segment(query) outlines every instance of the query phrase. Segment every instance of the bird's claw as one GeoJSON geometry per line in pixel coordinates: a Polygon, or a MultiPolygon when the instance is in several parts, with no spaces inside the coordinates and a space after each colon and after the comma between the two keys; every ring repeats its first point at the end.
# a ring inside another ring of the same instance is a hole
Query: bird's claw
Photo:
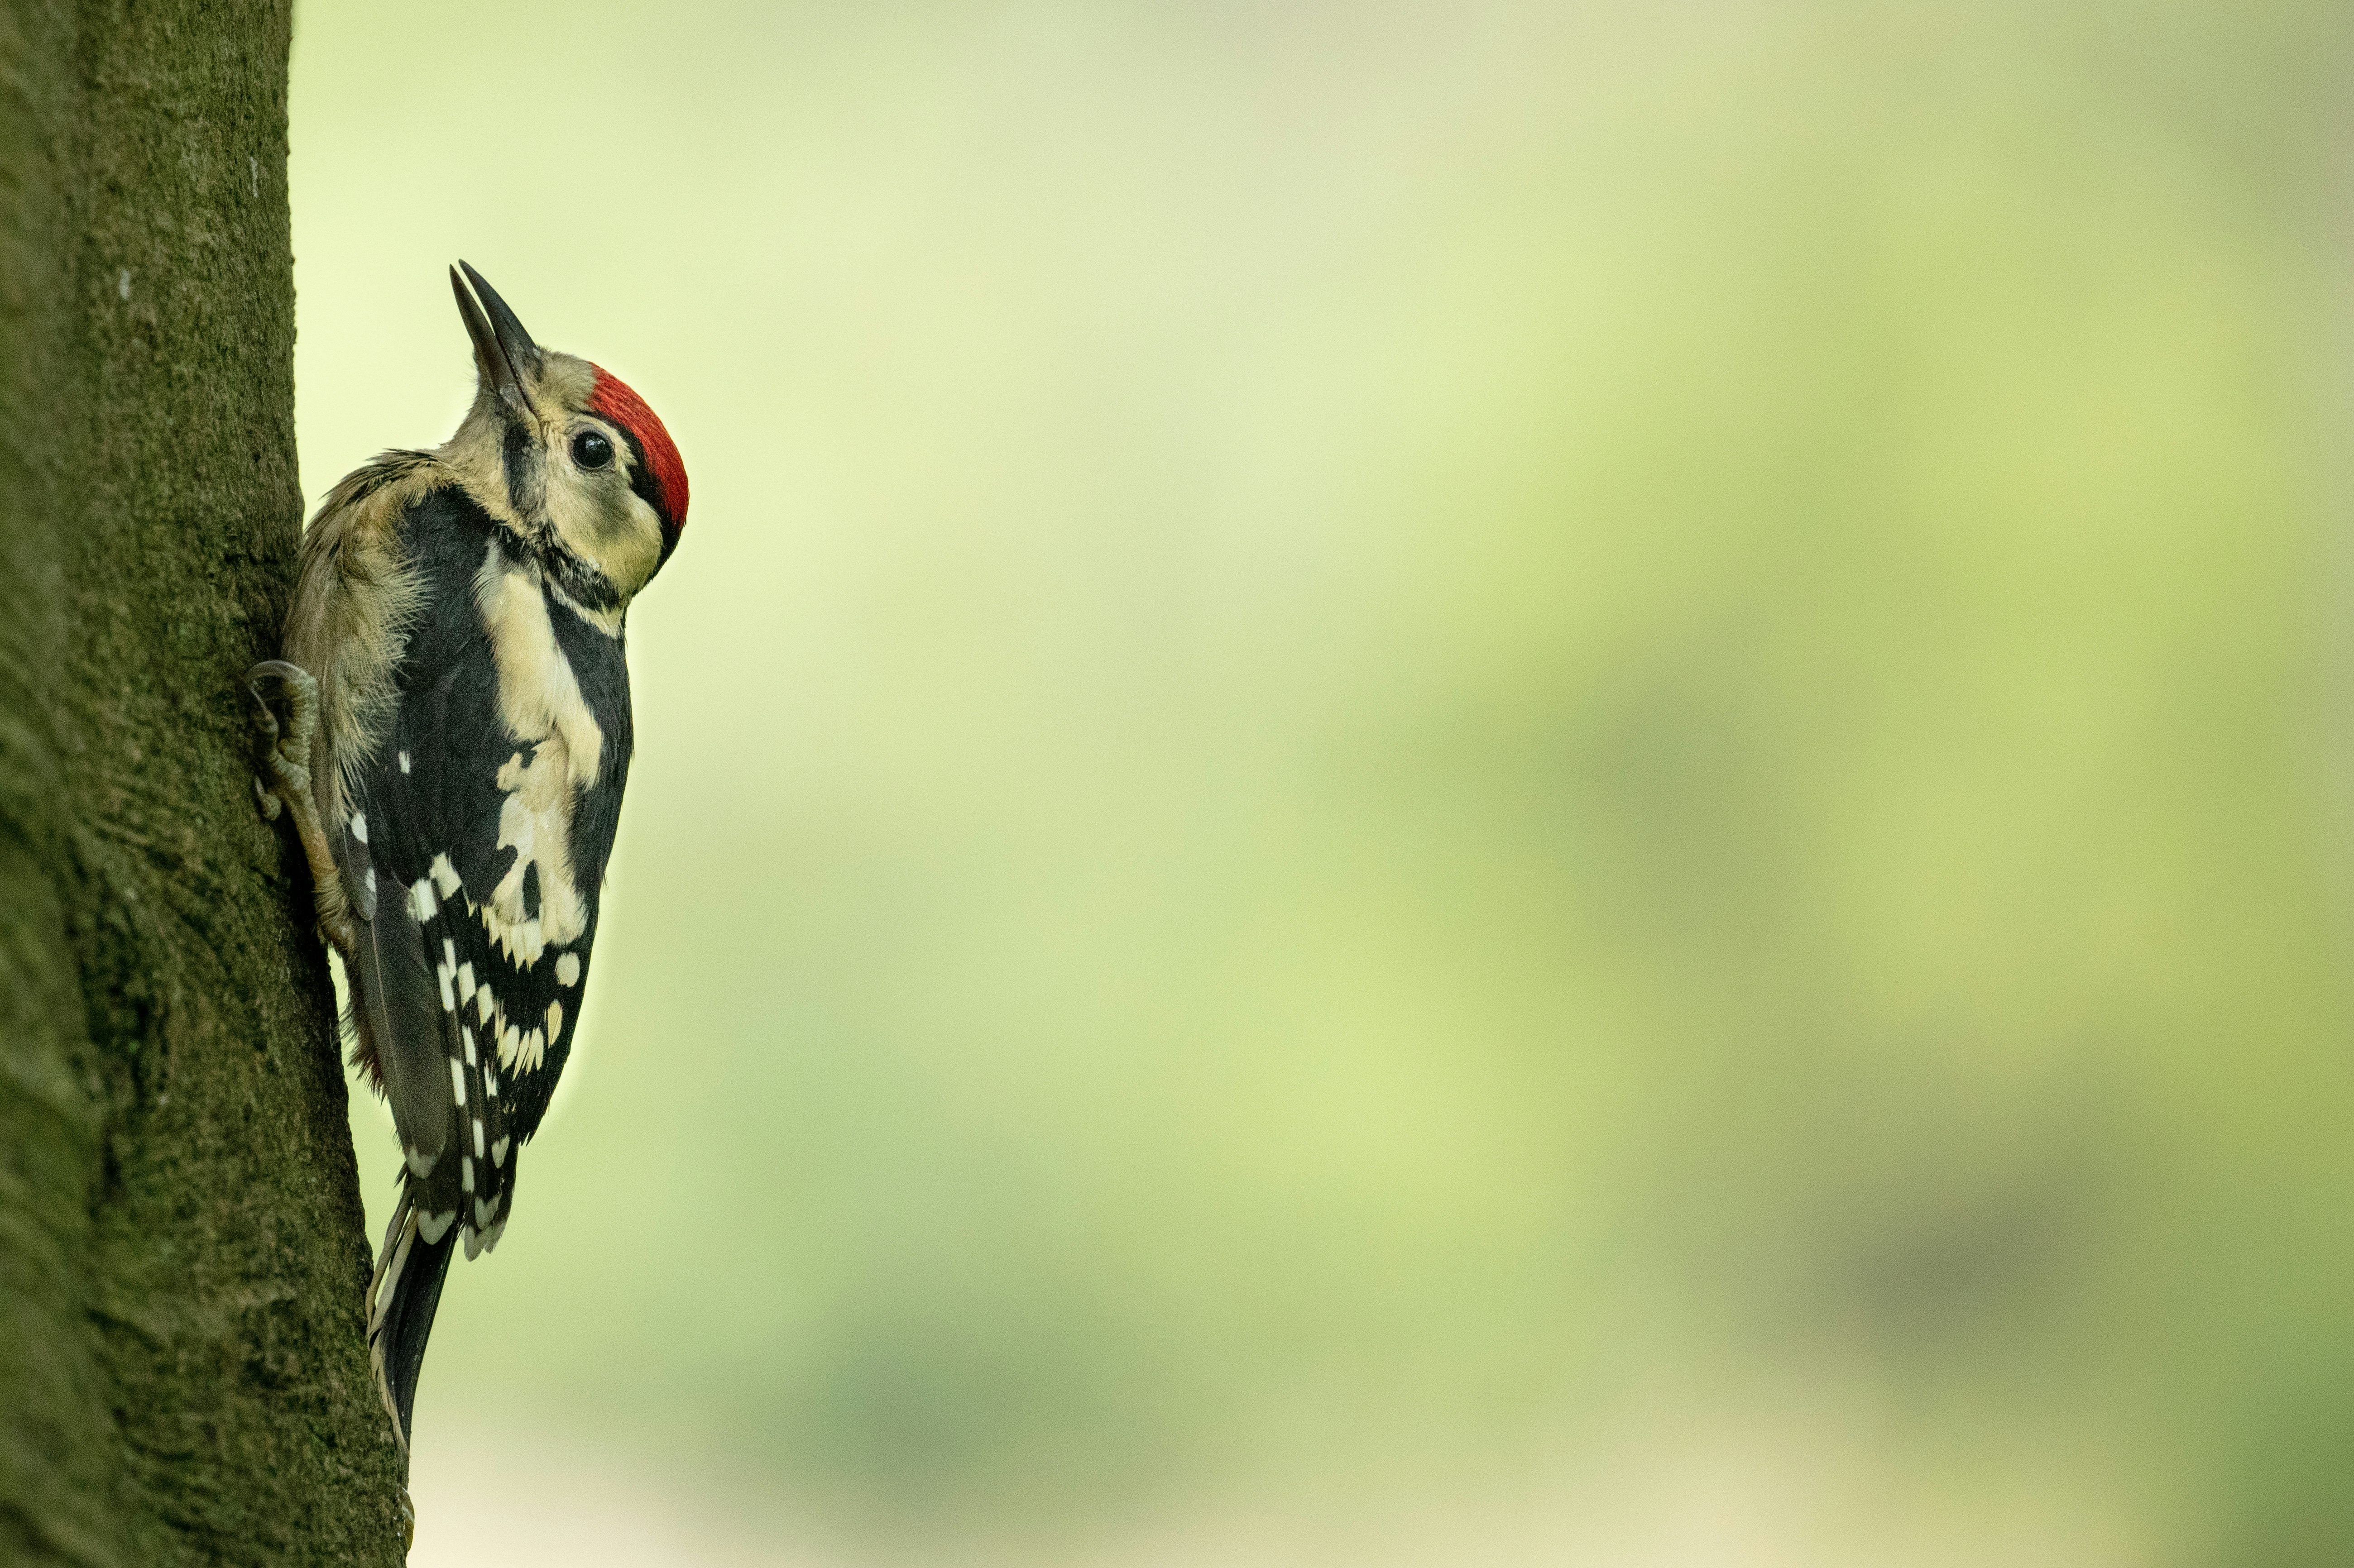
{"type": "Polygon", "coordinates": [[[259,662],[245,673],[244,681],[254,705],[251,720],[257,741],[256,794],[265,821],[275,821],[282,810],[292,817],[313,875],[314,902],[322,937],[346,954],[354,942],[350,913],[312,791],[311,758],[320,716],[317,681],[302,668],[281,659],[259,662]],[[284,704],[283,719],[264,685],[274,682],[284,704]]]}
{"type": "MultiPolygon", "coordinates": [[[[251,721],[258,742],[258,769],[268,774],[273,793],[282,798],[291,790],[310,789],[309,756],[316,726],[316,683],[308,673],[286,661],[271,660],[256,664],[246,673],[245,684],[252,701],[251,721]],[[287,699],[287,716],[283,724],[263,686],[264,681],[275,681],[287,699]]],[[[266,813],[274,821],[275,811],[266,813]]]]}

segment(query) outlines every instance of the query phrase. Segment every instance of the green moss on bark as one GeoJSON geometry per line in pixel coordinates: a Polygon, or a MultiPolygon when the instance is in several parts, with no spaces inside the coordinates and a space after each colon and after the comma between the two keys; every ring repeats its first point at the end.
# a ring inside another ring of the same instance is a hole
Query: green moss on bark
{"type": "Polygon", "coordinates": [[[285,177],[287,5],[0,0],[0,1562],[102,1564],[397,1563],[396,1456],[366,1372],[361,1319],[367,1252],[322,952],[295,918],[295,859],[253,809],[239,672],[274,652],[300,534],[292,387],[292,290],[285,177]]]}

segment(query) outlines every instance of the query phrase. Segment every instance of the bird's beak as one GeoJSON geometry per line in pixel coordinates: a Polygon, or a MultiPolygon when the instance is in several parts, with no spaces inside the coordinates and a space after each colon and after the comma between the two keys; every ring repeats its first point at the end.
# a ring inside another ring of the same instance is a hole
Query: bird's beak
{"type": "Polygon", "coordinates": [[[451,272],[453,291],[474,348],[481,381],[493,389],[516,417],[529,418],[533,413],[525,378],[535,379],[544,363],[541,350],[501,296],[476,270],[461,260],[451,272]]]}

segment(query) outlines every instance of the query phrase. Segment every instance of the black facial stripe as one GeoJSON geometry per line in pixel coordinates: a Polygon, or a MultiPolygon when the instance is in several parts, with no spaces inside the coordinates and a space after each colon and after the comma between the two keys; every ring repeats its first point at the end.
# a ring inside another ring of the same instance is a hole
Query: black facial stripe
{"type": "Polygon", "coordinates": [[[503,553],[511,560],[521,561],[532,558],[540,552],[520,533],[504,521],[493,519],[492,524],[503,553]]]}
{"type": "Polygon", "coordinates": [[[646,459],[642,445],[633,430],[616,426],[631,454],[630,476],[631,491],[652,510],[662,524],[663,544],[656,568],[665,562],[678,541],[679,530],[665,509],[646,459]]]}
{"type": "Polygon", "coordinates": [[[625,427],[614,426],[629,449],[631,460],[630,471],[631,491],[660,514],[662,510],[642,444],[634,432],[625,427]]]}
{"type": "Polygon", "coordinates": [[[518,517],[529,523],[537,519],[545,504],[543,461],[534,432],[520,421],[510,420],[505,427],[503,443],[503,460],[511,506],[518,517]]]}
{"type": "Polygon", "coordinates": [[[502,521],[491,520],[504,552],[511,560],[537,560],[544,573],[583,609],[601,612],[621,608],[621,595],[604,572],[568,547],[553,530],[527,538],[502,521]]]}
{"type": "Polygon", "coordinates": [[[545,567],[562,588],[576,603],[591,611],[606,611],[620,608],[621,595],[605,573],[565,546],[561,540],[551,535],[539,555],[545,567]]]}

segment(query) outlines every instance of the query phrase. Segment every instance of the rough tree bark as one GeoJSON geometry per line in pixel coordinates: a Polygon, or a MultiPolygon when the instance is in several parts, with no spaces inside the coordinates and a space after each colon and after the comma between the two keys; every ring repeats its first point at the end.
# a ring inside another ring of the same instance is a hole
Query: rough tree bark
{"type": "Polygon", "coordinates": [[[273,652],[292,576],[301,513],[292,431],[292,287],[285,181],[288,0],[0,0],[0,1563],[122,1564],[398,1562],[395,1452],[367,1374],[360,1319],[367,1255],[323,951],[302,922],[294,853],[255,813],[239,672],[273,652]]]}

